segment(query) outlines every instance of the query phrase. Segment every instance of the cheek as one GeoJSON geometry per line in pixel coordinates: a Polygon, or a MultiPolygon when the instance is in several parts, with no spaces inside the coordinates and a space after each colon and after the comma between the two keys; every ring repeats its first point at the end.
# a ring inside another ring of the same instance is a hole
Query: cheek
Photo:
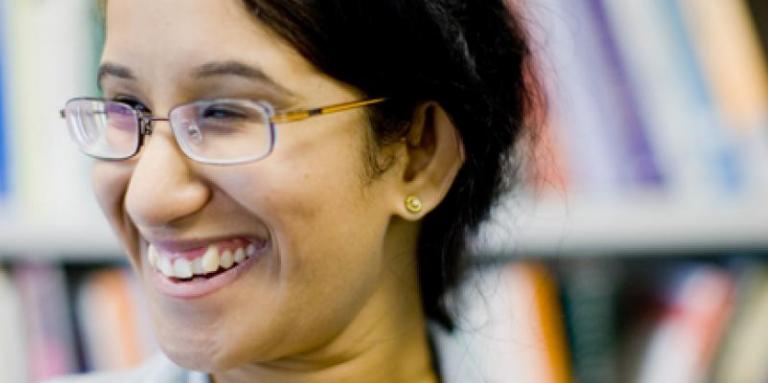
{"type": "Polygon", "coordinates": [[[385,216],[378,203],[376,183],[366,186],[361,176],[364,172],[361,137],[356,134],[348,134],[339,139],[316,137],[307,145],[291,146],[271,157],[263,163],[254,165],[259,169],[257,176],[240,178],[235,197],[242,205],[252,209],[253,214],[262,215],[273,232],[282,255],[281,260],[283,267],[301,267],[305,263],[324,261],[329,264],[339,257],[353,256],[348,252],[355,248],[356,252],[378,250],[371,242],[380,236],[385,216]]]}
{"type": "Polygon", "coordinates": [[[114,205],[114,202],[120,198],[126,189],[130,175],[130,173],[123,172],[120,166],[112,163],[98,161],[92,166],[91,178],[93,189],[100,205],[106,212],[114,205]]]}
{"type": "Polygon", "coordinates": [[[389,218],[380,205],[380,185],[374,182],[368,183],[363,178],[365,171],[363,160],[364,139],[359,125],[349,122],[330,129],[308,129],[293,136],[283,135],[276,151],[264,161],[254,164],[245,170],[252,170],[249,176],[233,174],[225,179],[220,179],[222,184],[232,185],[230,195],[239,203],[255,215],[264,215],[267,224],[277,237],[281,250],[286,252],[284,262],[302,262],[302,257],[315,257],[312,252],[298,251],[310,247],[318,250],[337,247],[361,247],[383,228],[381,224],[389,218]]]}
{"type": "Polygon", "coordinates": [[[133,168],[132,161],[114,162],[100,161],[96,161],[93,166],[91,174],[91,180],[95,195],[100,206],[103,212],[114,231],[131,256],[138,253],[137,242],[134,235],[130,232],[131,225],[125,225],[125,213],[123,207],[123,201],[131,176],[133,168]]]}
{"type": "Polygon", "coordinates": [[[273,237],[279,259],[279,272],[284,281],[307,287],[306,281],[300,278],[338,280],[339,273],[362,275],[376,269],[375,265],[387,220],[375,203],[376,199],[362,191],[364,187],[359,176],[360,172],[358,156],[342,158],[322,155],[318,161],[288,161],[281,166],[269,166],[257,176],[241,180],[235,199],[266,223],[273,237]]]}
{"type": "MultiPolygon", "coordinates": [[[[242,299],[257,300],[265,315],[253,320],[261,323],[236,327],[250,333],[237,335],[252,338],[254,346],[260,343],[259,332],[253,328],[261,328],[272,335],[280,334],[280,347],[293,347],[279,350],[284,353],[296,352],[303,348],[310,348],[336,334],[355,316],[380,281],[383,240],[390,217],[379,203],[377,184],[366,186],[360,176],[363,170],[360,154],[353,147],[345,150],[312,150],[299,157],[290,158],[277,156],[253,166],[249,175],[221,172],[216,183],[249,214],[264,222],[273,237],[274,250],[268,276],[254,274],[249,286],[252,296],[242,299]],[[265,319],[274,323],[265,326],[265,319]]],[[[237,318],[250,317],[245,312],[237,318]]]]}

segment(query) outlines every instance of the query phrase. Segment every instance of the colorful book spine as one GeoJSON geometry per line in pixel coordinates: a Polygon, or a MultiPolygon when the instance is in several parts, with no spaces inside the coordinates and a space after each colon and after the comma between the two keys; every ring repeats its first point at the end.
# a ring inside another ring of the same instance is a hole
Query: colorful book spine
{"type": "Polygon", "coordinates": [[[588,82],[587,87],[592,90],[594,99],[598,104],[601,118],[600,123],[606,125],[605,129],[613,132],[610,136],[616,149],[616,157],[621,163],[619,167],[622,171],[622,194],[634,189],[658,188],[664,186],[664,176],[648,137],[647,119],[639,113],[637,99],[629,84],[626,66],[619,53],[619,49],[607,23],[605,11],[600,2],[596,0],[583,2],[563,2],[565,8],[575,15],[579,15],[585,30],[584,37],[590,42],[586,45],[593,48],[586,54],[582,54],[587,61],[588,67],[584,74],[588,82]]]}
{"type": "Polygon", "coordinates": [[[635,188],[659,187],[664,185],[665,176],[648,138],[648,119],[640,114],[638,101],[630,86],[626,64],[623,60],[615,37],[611,32],[605,9],[599,0],[591,0],[584,2],[568,2],[572,6],[581,7],[585,26],[591,26],[590,32],[598,49],[593,53],[593,57],[600,58],[603,64],[593,68],[590,78],[604,78],[603,83],[598,89],[601,94],[601,101],[605,112],[613,108],[619,117],[617,121],[613,121],[613,126],[608,125],[605,129],[617,131],[616,143],[620,151],[624,153],[622,165],[630,175],[626,185],[635,188]]]}
{"type": "Polygon", "coordinates": [[[78,368],[75,353],[76,348],[74,334],[74,329],[69,314],[69,300],[64,271],[52,265],[20,265],[14,269],[14,279],[20,295],[24,314],[25,334],[27,341],[27,351],[26,355],[28,376],[32,382],[38,382],[47,379],[76,372],[78,368]]]}
{"type": "MultiPolygon", "coordinates": [[[[535,51],[541,58],[540,66],[549,99],[550,119],[535,157],[534,172],[550,178],[556,176],[567,183],[549,182],[566,190],[567,194],[598,200],[622,200],[647,193],[684,201],[693,206],[764,195],[768,190],[768,90],[768,61],[760,47],[760,35],[765,40],[766,21],[761,16],[767,7],[754,0],[718,1],[672,0],[591,0],[582,2],[544,0],[525,4],[535,51]],[[549,157],[562,162],[560,175],[540,155],[555,150],[557,155],[549,157]],[[755,12],[750,19],[747,1],[755,12]]],[[[534,182],[532,188],[539,191],[540,185],[534,182]]]]}
{"type": "Polygon", "coordinates": [[[710,381],[716,383],[741,382],[763,382],[768,381],[768,336],[768,291],[768,269],[762,261],[743,264],[738,274],[737,295],[737,304],[727,332],[718,353],[719,357],[712,372],[710,381]]]}
{"type": "Polygon", "coordinates": [[[761,196],[768,192],[768,132],[765,128],[768,124],[768,65],[747,7],[743,0],[733,1],[711,1],[677,0],[693,43],[695,54],[702,66],[716,103],[714,110],[719,112],[727,128],[727,135],[738,144],[740,156],[744,159],[747,183],[746,189],[755,195],[761,196]]]}
{"type": "Polygon", "coordinates": [[[690,58],[690,49],[684,35],[680,33],[680,21],[670,3],[659,0],[645,1],[622,0],[616,1],[601,0],[610,20],[611,30],[617,38],[624,61],[628,63],[629,78],[639,100],[640,112],[650,120],[650,137],[659,159],[667,168],[669,194],[690,202],[707,201],[738,189],[738,161],[734,161],[736,154],[729,146],[729,141],[721,139],[723,130],[717,118],[712,113],[696,74],[698,63],[690,58]]]}
{"type": "Polygon", "coordinates": [[[616,147],[613,133],[616,120],[613,108],[602,110],[599,95],[592,91],[594,84],[601,80],[591,77],[590,71],[592,64],[586,60],[594,54],[594,47],[586,43],[590,42],[580,28],[583,20],[565,10],[561,0],[544,0],[528,8],[534,42],[542,69],[542,76],[550,102],[550,123],[547,127],[559,137],[565,165],[569,174],[568,191],[577,194],[604,197],[617,195],[622,183],[623,172],[617,159],[622,154],[616,147]],[[580,54],[586,50],[590,54],[580,54]]]}
{"type": "Polygon", "coordinates": [[[125,369],[138,366],[156,350],[152,341],[149,329],[142,317],[145,311],[139,304],[127,270],[119,269],[107,269],[95,272],[86,277],[79,285],[77,295],[77,316],[82,337],[83,352],[87,369],[96,371],[125,369]]]}
{"type": "Polygon", "coordinates": [[[516,271],[524,274],[523,276],[532,287],[533,301],[535,310],[533,323],[539,326],[532,328],[540,341],[541,350],[546,369],[539,372],[543,378],[542,382],[561,383],[568,383],[573,382],[573,375],[563,318],[563,314],[558,293],[557,280],[545,264],[530,263],[517,265],[522,270],[516,271]]]}
{"type": "Polygon", "coordinates": [[[682,9],[692,35],[697,54],[707,73],[719,104],[728,120],[730,126],[736,129],[748,129],[758,126],[764,126],[768,115],[768,67],[747,7],[743,0],[731,1],[713,1],[704,2],[693,0],[676,0],[682,9]]]}
{"type": "Polygon", "coordinates": [[[0,382],[27,382],[26,357],[27,344],[23,332],[24,324],[20,299],[16,288],[9,277],[8,273],[0,267],[0,382]]]}
{"type": "Polygon", "coordinates": [[[568,383],[572,380],[564,327],[555,279],[546,266],[536,262],[512,262],[505,266],[477,273],[465,284],[455,302],[461,308],[453,343],[459,347],[441,349],[444,374],[447,381],[466,382],[504,382],[508,381],[554,383],[568,383]]]}
{"type": "Polygon", "coordinates": [[[688,110],[693,122],[697,123],[692,138],[694,144],[699,150],[697,159],[709,169],[709,189],[730,196],[744,191],[745,185],[744,163],[740,151],[736,149],[736,143],[727,124],[719,110],[717,100],[709,84],[703,68],[704,64],[695,53],[694,43],[684,20],[685,10],[673,1],[656,0],[659,4],[663,17],[660,21],[667,23],[669,39],[674,42],[678,55],[676,59],[680,76],[686,89],[688,110]]]}
{"type": "Polygon", "coordinates": [[[621,277],[618,265],[606,260],[591,259],[561,263],[561,282],[563,305],[570,344],[575,381],[583,383],[615,382],[622,381],[619,377],[619,363],[618,294],[621,277]]]}
{"type": "Polygon", "coordinates": [[[735,282],[730,274],[714,267],[693,265],[685,268],[677,275],[672,278],[664,297],[661,312],[649,336],[636,381],[640,383],[672,382],[691,383],[704,381],[712,367],[718,346],[732,312],[735,298],[735,282]]]}

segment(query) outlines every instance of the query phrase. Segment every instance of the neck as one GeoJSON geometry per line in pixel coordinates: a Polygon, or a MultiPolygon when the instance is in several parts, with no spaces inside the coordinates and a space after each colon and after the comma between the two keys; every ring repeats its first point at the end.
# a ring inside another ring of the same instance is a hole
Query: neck
{"type": "Polygon", "coordinates": [[[393,223],[395,235],[390,235],[385,244],[381,280],[381,284],[355,318],[345,329],[323,345],[299,355],[293,355],[279,360],[253,364],[228,371],[213,373],[214,383],[269,382],[314,383],[339,382],[437,383],[437,378],[433,369],[427,335],[426,323],[420,301],[416,268],[416,244],[417,230],[403,222],[393,223]]]}

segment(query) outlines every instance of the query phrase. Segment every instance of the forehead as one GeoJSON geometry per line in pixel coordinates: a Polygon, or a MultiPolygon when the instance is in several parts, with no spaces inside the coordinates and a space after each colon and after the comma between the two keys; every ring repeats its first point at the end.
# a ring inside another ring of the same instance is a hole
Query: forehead
{"type": "Polygon", "coordinates": [[[122,65],[131,69],[139,80],[160,86],[177,84],[201,65],[213,61],[225,62],[238,61],[258,68],[274,79],[279,80],[282,86],[292,91],[321,80],[322,75],[293,48],[247,11],[241,0],[109,0],[106,7],[107,36],[102,61],[122,65]]]}

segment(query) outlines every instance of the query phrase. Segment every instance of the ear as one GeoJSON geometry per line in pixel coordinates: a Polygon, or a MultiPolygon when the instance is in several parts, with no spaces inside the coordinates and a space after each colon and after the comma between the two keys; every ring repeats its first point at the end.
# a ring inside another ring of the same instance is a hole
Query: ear
{"type": "Polygon", "coordinates": [[[420,219],[439,204],[447,194],[465,160],[464,147],[458,131],[449,116],[441,106],[434,102],[428,102],[416,108],[408,134],[401,143],[400,153],[402,161],[399,170],[398,188],[397,215],[407,220],[415,221],[420,219]],[[405,200],[410,196],[418,197],[423,206],[420,212],[411,212],[406,207],[405,200]]]}

